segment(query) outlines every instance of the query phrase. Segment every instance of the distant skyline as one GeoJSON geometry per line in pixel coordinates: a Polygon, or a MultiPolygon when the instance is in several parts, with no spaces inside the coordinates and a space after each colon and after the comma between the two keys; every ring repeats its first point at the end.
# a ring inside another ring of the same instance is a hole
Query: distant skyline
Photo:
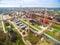
{"type": "Polygon", "coordinates": [[[60,0],[0,0],[0,7],[59,7],[60,9],[60,0]]]}

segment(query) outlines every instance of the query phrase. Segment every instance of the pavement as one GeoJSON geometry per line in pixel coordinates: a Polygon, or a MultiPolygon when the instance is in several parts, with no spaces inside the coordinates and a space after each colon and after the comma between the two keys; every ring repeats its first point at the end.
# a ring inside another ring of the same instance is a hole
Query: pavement
{"type": "Polygon", "coordinates": [[[4,25],[4,22],[2,21],[1,20],[2,24],[4,33],[6,33],[4,25]]]}
{"type": "MultiPolygon", "coordinates": [[[[60,42],[55,39],[49,35],[44,33],[44,34],[52,39],[58,43],[60,43],[60,42]]],[[[40,30],[38,29],[31,25],[31,27],[32,27],[37,30],[40,30]]],[[[21,34],[19,30],[20,29],[16,30],[21,34]]],[[[13,24],[15,27],[17,29],[14,23],[13,24]]],[[[29,24],[27,22],[24,23],[29,24]]],[[[43,32],[42,31],[42,33],[43,33],[43,32]]]]}

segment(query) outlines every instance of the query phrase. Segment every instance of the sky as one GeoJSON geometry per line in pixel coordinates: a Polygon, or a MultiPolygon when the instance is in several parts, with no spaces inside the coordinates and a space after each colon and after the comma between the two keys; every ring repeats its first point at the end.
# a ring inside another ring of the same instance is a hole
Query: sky
{"type": "Polygon", "coordinates": [[[0,0],[0,7],[60,7],[60,0],[0,0]]]}

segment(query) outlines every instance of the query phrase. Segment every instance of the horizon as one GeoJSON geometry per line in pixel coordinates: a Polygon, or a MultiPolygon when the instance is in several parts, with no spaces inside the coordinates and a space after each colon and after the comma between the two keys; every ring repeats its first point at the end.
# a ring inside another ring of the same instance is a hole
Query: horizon
{"type": "Polygon", "coordinates": [[[0,7],[1,8],[60,8],[60,7],[0,7]]]}
{"type": "Polygon", "coordinates": [[[54,8],[52,7],[56,8],[60,8],[60,0],[0,0],[0,7],[43,7],[54,8]]]}

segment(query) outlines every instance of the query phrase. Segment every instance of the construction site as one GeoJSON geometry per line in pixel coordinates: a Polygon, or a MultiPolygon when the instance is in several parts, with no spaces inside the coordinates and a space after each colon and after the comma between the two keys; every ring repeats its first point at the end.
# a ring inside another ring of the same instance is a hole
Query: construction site
{"type": "Polygon", "coordinates": [[[19,11],[15,11],[9,12],[5,14],[0,14],[0,24],[1,22],[0,26],[1,24],[0,29],[3,30],[4,33],[9,35],[8,39],[9,37],[11,41],[9,44],[11,43],[11,45],[60,45],[60,16],[57,12],[56,10],[56,12],[48,10],[49,9],[43,9],[39,10],[29,10],[19,11]]]}

